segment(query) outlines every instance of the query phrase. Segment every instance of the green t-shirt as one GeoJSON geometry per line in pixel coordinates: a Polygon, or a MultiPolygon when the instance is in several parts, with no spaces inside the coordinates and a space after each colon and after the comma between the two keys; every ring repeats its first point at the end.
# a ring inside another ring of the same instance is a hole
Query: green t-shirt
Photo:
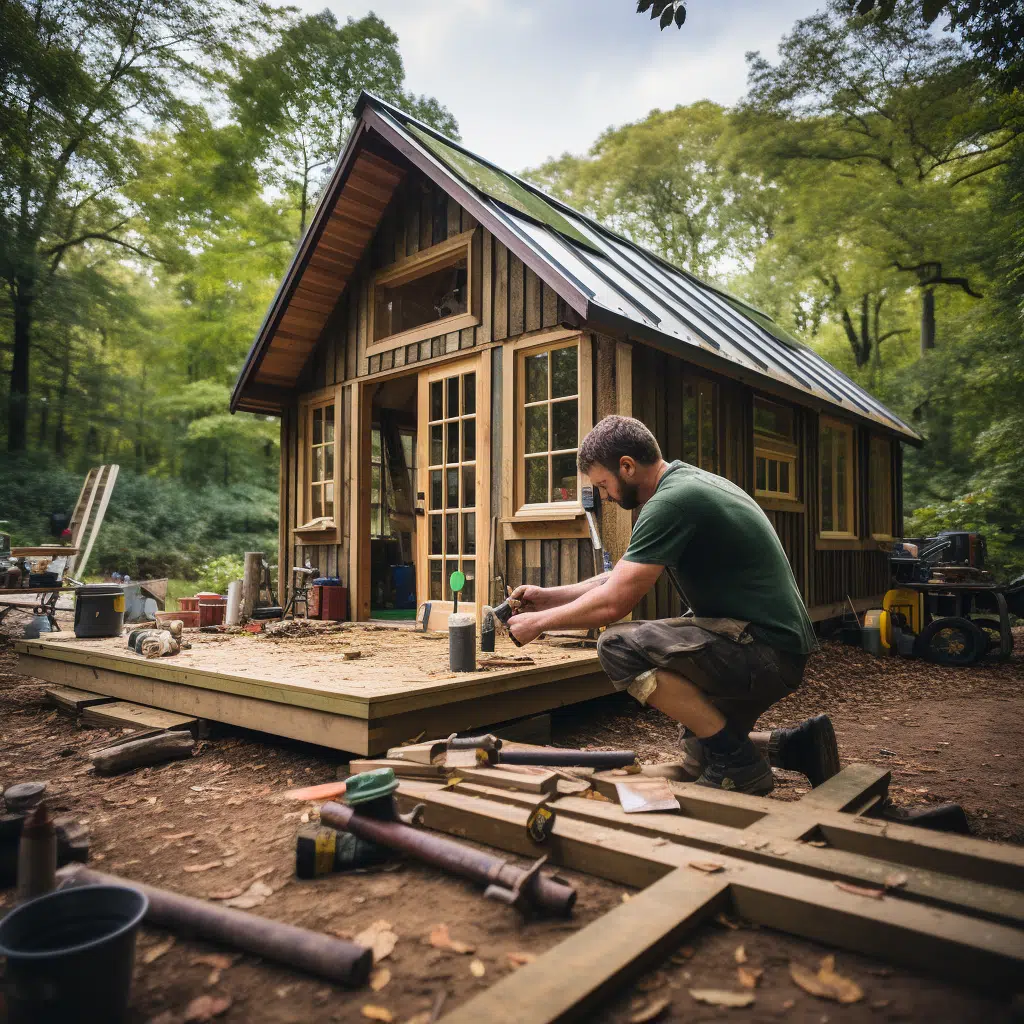
{"type": "Polygon", "coordinates": [[[695,616],[732,618],[750,623],[748,631],[753,637],[779,649],[805,654],[815,647],[814,632],[788,560],[776,532],[754,499],[730,481],[676,460],[663,475],[652,497],[643,505],[623,557],[630,562],[664,565],[695,616]]]}

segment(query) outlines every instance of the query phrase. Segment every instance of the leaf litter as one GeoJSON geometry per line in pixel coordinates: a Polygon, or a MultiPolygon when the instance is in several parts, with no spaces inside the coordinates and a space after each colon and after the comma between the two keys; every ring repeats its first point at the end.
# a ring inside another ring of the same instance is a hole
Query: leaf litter
{"type": "Polygon", "coordinates": [[[863,990],[856,982],[835,972],[835,956],[829,955],[821,960],[819,970],[815,973],[795,961],[790,961],[790,975],[794,982],[805,991],[815,996],[844,1004],[848,1004],[860,1001],[864,995],[863,990]]]}

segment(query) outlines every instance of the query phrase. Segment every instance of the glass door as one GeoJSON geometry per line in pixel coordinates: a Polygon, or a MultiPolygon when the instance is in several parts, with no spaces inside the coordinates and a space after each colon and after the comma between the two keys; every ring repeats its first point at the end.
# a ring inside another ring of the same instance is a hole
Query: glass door
{"type": "Polygon", "coordinates": [[[420,600],[451,601],[453,596],[448,583],[452,573],[460,569],[467,578],[459,600],[475,606],[478,595],[487,595],[480,573],[487,573],[486,557],[481,557],[481,534],[486,528],[487,451],[482,450],[478,414],[482,411],[480,361],[479,357],[429,370],[421,377],[419,411],[421,444],[419,481],[426,489],[417,493],[418,505],[426,519],[420,551],[420,600]]]}

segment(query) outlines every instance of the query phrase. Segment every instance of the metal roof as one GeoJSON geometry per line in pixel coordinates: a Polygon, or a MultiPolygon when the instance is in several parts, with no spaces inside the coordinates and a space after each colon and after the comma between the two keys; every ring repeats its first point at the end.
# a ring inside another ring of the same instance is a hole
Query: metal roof
{"type": "Polygon", "coordinates": [[[859,419],[866,419],[919,444],[921,436],[870,394],[809,347],[792,337],[761,311],[690,274],[550,196],[532,184],[506,172],[382,100],[364,93],[357,107],[357,114],[367,105],[411,146],[456,176],[521,245],[587,298],[587,310],[577,310],[587,319],[615,324],[643,339],[658,335],[684,357],[695,350],[717,357],[788,389],[807,395],[859,419]],[[515,207],[508,202],[509,183],[514,183],[515,207]],[[530,195],[530,202],[520,200],[524,190],[530,195]]]}

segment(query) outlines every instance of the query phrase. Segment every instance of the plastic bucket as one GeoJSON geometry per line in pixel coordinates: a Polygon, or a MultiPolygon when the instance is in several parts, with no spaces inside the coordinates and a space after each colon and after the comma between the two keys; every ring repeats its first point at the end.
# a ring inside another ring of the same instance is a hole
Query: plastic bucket
{"type": "Polygon", "coordinates": [[[130,994],[137,929],[149,905],[144,893],[126,886],[97,885],[62,889],[21,905],[0,921],[0,954],[7,958],[5,981],[9,1024],[115,1024],[125,1019],[130,994]]]}
{"type": "Polygon", "coordinates": [[[119,636],[123,626],[125,609],[125,595],[123,586],[113,584],[88,584],[79,588],[76,595],[74,626],[75,636],[87,638],[112,637],[119,636]]]}
{"type": "Polygon", "coordinates": [[[207,626],[224,625],[227,607],[227,598],[218,596],[214,598],[200,598],[198,612],[200,627],[207,626]]]}

